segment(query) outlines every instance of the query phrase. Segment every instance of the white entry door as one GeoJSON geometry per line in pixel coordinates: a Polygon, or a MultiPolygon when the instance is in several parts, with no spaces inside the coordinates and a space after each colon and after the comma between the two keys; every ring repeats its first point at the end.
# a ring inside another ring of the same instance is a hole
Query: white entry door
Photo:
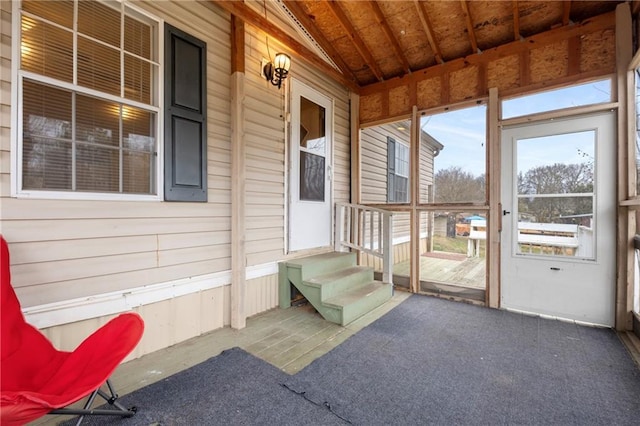
{"type": "Polygon", "coordinates": [[[290,165],[289,224],[289,251],[294,251],[327,246],[331,245],[332,229],[332,148],[333,126],[333,103],[331,99],[297,80],[293,79],[291,85],[292,90],[291,111],[290,165]]]}
{"type": "Polygon", "coordinates": [[[501,304],[504,308],[595,324],[614,326],[616,274],[615,260],[616,244],[616,211],[615,112],[597,114],[542,122],[502,129],[502,190],[501,277],[501,304]]]}

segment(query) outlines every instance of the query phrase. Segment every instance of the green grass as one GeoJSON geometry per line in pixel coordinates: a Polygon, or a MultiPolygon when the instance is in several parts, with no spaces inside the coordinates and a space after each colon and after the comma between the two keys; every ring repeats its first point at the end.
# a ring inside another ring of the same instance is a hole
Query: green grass
{"type": "Polygon", "coordinates": [[[467,243],[468,239],[467,237],[457,236],[456,238],[452,238],[443,236],[434,236],[433,241],[433,249],[436,251],[441,251],[450,253],[454,253],[467,254],[467,243]]]}
{"type": "MultiPolygon", "coordinates": [[[[433,251],[440,251],[450,253],[467,254],[468,241],[468,237],[458,236],[454,238],[443,236],[434,236],[433,241],[433,251]]],[[[480,245],[480,256],[484,258],[485,254],[486,242],[481,240],[480,245]]]]}

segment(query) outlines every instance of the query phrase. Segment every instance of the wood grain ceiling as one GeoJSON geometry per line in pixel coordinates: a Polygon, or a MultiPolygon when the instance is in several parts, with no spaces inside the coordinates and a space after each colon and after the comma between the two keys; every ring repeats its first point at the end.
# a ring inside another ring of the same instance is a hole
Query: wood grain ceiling
{"type": "Polygon", "coordinates": [[[530,1],[521,0],[505,1],[463,0],[437,1],[344,1],[322,0],[283,0],[284,4],[297,18],[334,62],[345,79],[361,88],[421,71],[436,65],[449,62],[562,27],[567,27],[614,10],[620,1],[530,1]]]}

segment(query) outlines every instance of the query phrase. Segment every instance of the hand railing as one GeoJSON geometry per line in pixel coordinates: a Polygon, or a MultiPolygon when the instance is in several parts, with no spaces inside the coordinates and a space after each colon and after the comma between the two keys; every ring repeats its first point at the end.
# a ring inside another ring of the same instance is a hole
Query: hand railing
{"type": "Polygon", "coordinates": [[[335,251],[344,251],[350,248],[382,259],[383,283],[393,283],[393,223],[392,212],[381,209],[368,207],[361,205],[346,203],[336,203],[336,222],[334,244],[335,251]]]}

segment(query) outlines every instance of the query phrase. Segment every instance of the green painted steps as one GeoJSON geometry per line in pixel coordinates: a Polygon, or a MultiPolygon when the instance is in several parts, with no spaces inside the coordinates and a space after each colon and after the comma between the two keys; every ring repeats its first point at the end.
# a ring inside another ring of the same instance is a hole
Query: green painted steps
{"type": "Polygon", "coordinates": [[[291,296],[291,284],[297,288],[300,292],[316,309],[325,319],[344,326],[381,305],[392,297],[393,287],[389,284],[374,280],[373,268],[356,265],[357,259],[355,253],[348,253],[332,252],[286,261],[279,264],[279,292],[280,308],[286,308],[290,306],[291,296]]]}

